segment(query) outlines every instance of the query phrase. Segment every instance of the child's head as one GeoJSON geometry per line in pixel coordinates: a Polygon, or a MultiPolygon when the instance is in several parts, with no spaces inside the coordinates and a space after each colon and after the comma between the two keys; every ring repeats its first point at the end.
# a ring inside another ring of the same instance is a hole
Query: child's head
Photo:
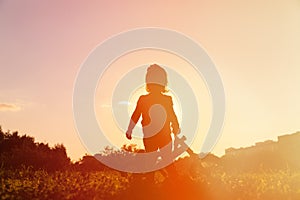
{"type": "Polygon", "coordinates": [[[148,67],[146,75],[146,88],[147,92],[151,93],[152,92],[158,92],[162,93],[167,92],[166,88],[167,84],[167,74],[165,70],[163,68],[156,64],[153,64],[148,67]]]}

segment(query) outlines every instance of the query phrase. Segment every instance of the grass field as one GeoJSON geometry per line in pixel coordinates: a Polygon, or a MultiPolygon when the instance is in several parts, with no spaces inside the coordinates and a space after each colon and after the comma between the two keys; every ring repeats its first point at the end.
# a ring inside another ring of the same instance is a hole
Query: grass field
{"type": "Polygon", "coordinates": [[[155,182],[148,182],[143,175],[135,174],[121,173],[111,170],[92,172],[64,171],[58,171],[51,173],[41,170],[36,170],[26,167],[20,170],[0,170],[1,183],[0,194],[1,199],[72,199],[76,200],[85,199],[175,199],[198,199],[259,200],[272,200],[276,199],[281,200],[296,200],[300,199],[300,172],[280,171],[274,171],[255,173],[229,174],[218,170],[192,176],[182,172],[177,178],[170,179],[165,177],[161,172],[155,172],[155,182]]]}

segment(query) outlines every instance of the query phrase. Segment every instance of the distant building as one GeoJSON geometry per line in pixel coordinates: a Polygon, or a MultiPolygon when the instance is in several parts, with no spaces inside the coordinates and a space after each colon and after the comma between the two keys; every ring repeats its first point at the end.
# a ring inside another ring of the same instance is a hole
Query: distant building
{"type": "Polygon", "coordinates": [[[284,161],[290,165],[295,166],[299,166],[300,168],[300,156],[298,155],[300,151],[300,132],[295,132],[297,133],[287,135],[279,136],[278,139],[278,146],[279,154],[284,160],[284,161]]]}
{"type": "Polygon", "coordinates": [[[296,148],[294,149],[299,149],[300,145],[300,132],[295,132],[297,133],[291,134],[280,136],[278,138],[278,145],[279,145],[281,150],[286,149],[291,149],[296,148]]]}
{"type": "Polygon", "coordinates": [[[258,142],[253,146],[247,147],[235,148],[231,147],[225,150],[225,155],[234,155],[234,156],[242,154],[249,154],[254,153],[258,151],[270,151],[272,152],[277,151],[290,152],[294,154],[295,152],[299,152],[300,146],[300,132],[296,132],[296,133],[286,135],[278,136],[278,140],[277,142],[270,140],[269,140],[262,142],[258,142]]]}
{"type": "Polygon", "coordinates": [[[271,140],[266,140],[268,141],[261,142],[257,142],[254,146],[238,148],[232,148],[232,147],[225,150],[225,155],[230,156],[248,155],[251,154],[256,153],[262,151],[266,151],[273,152],[277,150],[278,148],[277,142],[275,142],[271,140]]]}
{"type": "Polygon", "coordinates": [[[300,131],[295,133],[286,135],[279,136],[277,141],[268,140],[263,142],[258,142],[254,145],[249,147],[237,148],[229,148],[225,150],[224,158],[229,162],[233,162],[237,165],[243,165],[238,162],[246,162],[245,166],[250,164],[248,163],[254,164],[262,166],[274,166],[283,167],[300,168],[300,157],[298,154],[300,151],[300,131]]]}

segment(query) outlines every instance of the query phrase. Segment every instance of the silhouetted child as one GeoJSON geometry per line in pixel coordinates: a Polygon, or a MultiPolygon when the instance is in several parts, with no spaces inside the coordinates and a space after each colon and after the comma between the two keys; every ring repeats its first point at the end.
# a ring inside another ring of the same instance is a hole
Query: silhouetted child
{"type": "Polygon", "coordinates": [[[167,74],[165,70],[157,64],[154,64],[147,68],[146,79],[146,89],[148,94],[140,96],[135,109],[133,113],[126,133],[126,137],[131,140],[132,136],[132,129],[134,128],[140,117],[142,114],[142,119],[141,123],[143,128],[143,132],[144,136],[143,141],[146,152],[151,152],[155,151],[160,150],[164,147],[164,151],[171,156],[172,150],[172,140],[171,133],[175,134],[179,134],[180,132],[179,124],[175,113],[173,107],[172,97],[163,94],[167,92],[166,88],[167,84],[167,74]]]}

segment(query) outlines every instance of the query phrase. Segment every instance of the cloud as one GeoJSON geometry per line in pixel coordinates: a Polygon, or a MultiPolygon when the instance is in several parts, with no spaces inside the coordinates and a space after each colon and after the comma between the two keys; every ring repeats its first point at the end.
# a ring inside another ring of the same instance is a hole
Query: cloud
{"type": "Polygon", "coordinates": [[[0,111],[15,111],[13,112],[21,110],[21,107],[18,105],[10,103],[0,103],[0,111]]]}
{"type": "Polygon", "coordinates": [[[127,101],[119,101],[118,104],[121,105],[131,105],[131,103],[127,101]]]}

